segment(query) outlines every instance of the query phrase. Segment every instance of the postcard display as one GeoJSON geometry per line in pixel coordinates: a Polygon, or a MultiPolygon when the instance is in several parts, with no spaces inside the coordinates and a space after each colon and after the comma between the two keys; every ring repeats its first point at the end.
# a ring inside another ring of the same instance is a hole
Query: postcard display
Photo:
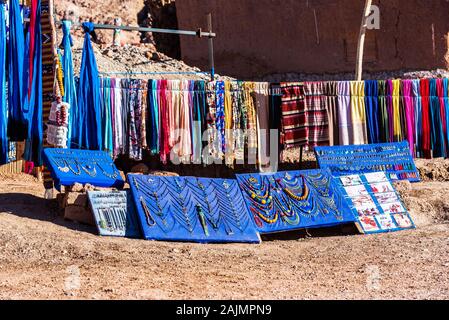
{"type": "Polygon", "coordinates": [[[363,173],[384,171],[391,180],[408,180],[411,182],[419,182],[420,178],[411,154],[408,141],[393,143],[375,144],[323,147],[315,147],[315,153],[320,169],[330,169],[333,175],[338,176],[363,173]]]}
{"type": "Polygon", "coordinates": [[[148,240],[187,241],[206,243],[244,242],[249,243],[260,243],[260,236],[255,227],[245,206],[244,201],[236,180],[212,179],[189,177],[166,177],[129,174],[128,179],[131,189],[143,237],[148,240]]]}
{"type": "Polygon", "coordinates": [[[131,200],[131,192],[129,191],[88,191],[88,197],[90,206],[100,235],[103,236],[111,236],[135,238],[141,238],[140,229],[133,203],[131,200]]]}
{"type": "Polygon", "coordinates": [[[343,191],[348,202],[357,220],[359,229],[362,233],[374,233],[395,231],[416,228],[409,214],[400,199],[391,182],[384,172],[377,172],[375,173],[368,173],[357,175],[348,175],[334,178],[343,191]]]}
{"type": "Polygon", "coordinates": [[[112,159],[106,152],[100,151],[48,148],[44,150],[44,162],[51,174],[55,182],[55,186],[59,191],[61,186],[70,186],[76,183],[85,184],[89,184],[100,187],[110,187],[123,188],[124,182],[120,175],[120,173],[114,164],[112,159]]]}
{"type": "Polygon", "coordinates": [[[237,179],[243,194],[247,208],[260,233],[270,233],[307,228],[315,228],[355,222],[355,218],[337,185],[333,183],[331,172],[327,170],[309,170],[305,171],[298,171],[280,172],[272,174],[247,174],[237,175],[237,179]]]}

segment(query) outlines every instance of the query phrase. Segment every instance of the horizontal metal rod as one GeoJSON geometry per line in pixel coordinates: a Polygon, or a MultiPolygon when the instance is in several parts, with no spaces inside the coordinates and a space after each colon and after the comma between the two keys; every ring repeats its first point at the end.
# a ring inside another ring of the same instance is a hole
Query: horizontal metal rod
{"type": "MultiPolygon", "coordinates": [[[[146,27],[130,26],[121,26],[106,24],[94,24],[94,29],[104,29],[117,30],[132,31],[147,32],[160,33],[173,34],[203,37],[212,38],[216,37],[216,33],[212,32],[204,32],[199,29],[196,31],[170,29],[150,28],[146,27]]],[[[73,26],[80,27],[83,25],[79,23],[74,23],[73,26]]],[[[56,24],[60,25],[61,23],[60,21],[56,21],[56,24]]]]}
{"type": "Polygon", "coordinates": [[[169,75],[186,74],[193,75],[200,74],[204,75],[208,75],[211,73],[207,72],[178,72],[174,71],[172,72],[99,72],[100,74],[105,75],[153,75],[151,74],[169,75]]]}

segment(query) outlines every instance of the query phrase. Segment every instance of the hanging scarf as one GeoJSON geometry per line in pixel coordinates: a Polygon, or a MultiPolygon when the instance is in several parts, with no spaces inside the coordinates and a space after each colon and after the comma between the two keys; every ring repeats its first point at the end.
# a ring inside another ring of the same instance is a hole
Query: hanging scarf
{"type": "Polygon", "coordinates": [[[161,133],[159,126],[159,110],[157,95],[157,87],[158,85],[157,80],[150,80],[148,83],[148,97],[147,104],[148,108],[147,117],[147,123],[148,123],[146,136],[147,138],[147,143],[149,150],[152,155],[155,155],[159,153],[159,140],[158,138],[161,133]]]}
{"type": "Polygon", "coordinates": [[[423,156],[430,159],[432,154],[431,149],[431,131],[430,112],[429,79],[421,79],[420,86],[420,92],[422,100],[422,144],[423,156]]]}
{"type": "Polygon", "coordinates": [[[216,81],[216,111],[215,122],[217,131],[221,146],[220,150],[220,154],[224,154],[226,151],[225,123],[225,81],[216,81]]]}
{"type": "Polygon", "coordinates": [[[167,157],[170,153],[169,138],[169,99],[167,99],[167,80],[161,80],[159,83],[159,105],[160,107],[159,112],[161,133],[160,138],[160,155],[161,161],[165,164],[167,161],[167,157]]]}
{"type": "Polygon", "coordinates": [[[402,80],[402,88],[403,104],[405,109],[406,119],[406,136],[409,143],[410,150],[412,157],[415,153],[415,119],[414,106],[412,92],[412,80],[402,80]]]}
{"type": "Polygon", "coordinates": [[[324,95],[324,82],[304,82],[304,94],[306,115],[307,139],[307,145],[312,148],[316,146],[325,145],[329,145],[329,123],[327,113],[326,97],[324,95]]]}
{"type": "Polygon", "coordinates": [[[440,118],[442,134],[442,142],[441,142],[443,146],[444,154],[443,156],[446,157],[448,150],[448,146],[446,138],[447,136],[446,110],[447,90],[447,86],[445,92],[444,79],[439,78],[441,79],[436,79],[437,88],[437,92],[439,104],[440,118]]]}
{"type": "Polygon", "coordinates": [[[62,21],[62,25],[63,37],[61,45],[64,51],[62,62],[62,67],[64,74],[64,91],[63,102],[70,104],[70,109],[68,131],[68,140],[71,141],[72,137],[72,128],[73,124],[79,122],[79,117],[77,103],[76,91],[74,74],[72,52],[73,41],[70,33],[71,25],[71,21],[62,21]]]}
{"type": "MultiPolygon", "coordinates": [[[[28,129],[27,117],[29,117],[28,112],[28,108],[26,102],[25,79],[24,75],[25,49],[24,28],[19,4],[19,0],[10,0],[9,23],[9,28],[8,62],[9,76],[8,85],[9,105],[8,132],[9,136],[12,141],[21,141],[26,138],[28,129]]],[[[36,20],[30,21],[30,28],[35,28],[36,20]]],[[[36,11],[37,5],[33,5],[33,15],[36,11]]],[[[34,66],[34,60],[32,60],[31,66],[34,66]]],[[[34,37],[32,37],[34,42],[34,37]]]]}
{"type": "Polygon", "coordinates": [[[448,93],[449,87],[449,79],[445,78],[444,77],[442,84],[443,90],[442,88],[443,94],[443,100],[445,111],[444,109],[445,121],[445,125],[446,123],[445,130],[445,137],[446,153],[446,157],[449,157],[449,91],[448,93]]]}
{"type": "Polygon", "coordinates": [[[364,89],[364,81],[350,81],[351,89],[351,119],[353,127],[353,140],[351,144],[359,145],[367,143],[366,120],[365,108],[364,89]]]}
{"type": "Polygon", "coordinates": [[[369,80],[365,82],[365,104],[367,120],[367,127],[368,139],[369,143],[379,143],[379,120],[378,113],[379,115],[378,100],[378,82],[375,80],[369,80]]]}
{"type": "Polygon", "coordinates": [[[378,80],[378,103],[379,113],[378,117],[379,125],[379,142],[384,143],[389,142],[389,121],[386,94],[387,96],[386,80],[378,80]]]}
{"type": "Polygon", "coordinates": [[[0,130],[0,165],[8,163],[8,143],[9,145],[7,134],[7,114],[8,112],[7,108],[6,85],[6,28],[5,11],[6,3],[0,3],[0,87],[0,130]]]}
{"type": "Polygon", "coordinates": [[[207,144],[203,140],[203,134],[207,129],[207,122],[206,118],[207,114],[206,103],[206,83],[203,81],[194,81],[193,104],[193,128],[192,132],[193,156],[193,161],[196,165],[201,163],[203,147],[207,144]]]}
{"type": "Polygon", "coordinates": [[[393,141],[398,142],[403,141],[403,138],[401,122],[400,101],[399,92],[400,94],[400,80],[391,80],[390,84],[392,89],[390,98],[391,104],[391,110],[393,117],[393,123],[392,121],[393,129],[393,141]]]}
{"type": "Polygon", "coordinates": [[[34,28],[34,50],[30,52],[30,57],[33,57],[33,64],[29,68],[35,71],[30,73],[32,76],[32,81],[29,88],[30,92],[29,103],[30,108],[28,117],[29,121],[27,138],[24,157],[28,161],[33,162],[37,166],[41,166],[43,163],[42,159],[43,139],[43,121],[42,117],[43,101],[42,76],[42,45],[41,26],[40,22],[41,18],[41,1],[37,1],[36,7],[32,6],[32,15],[35,14],[36,18],[34,28]]]}
{"type": "Polygon", "coordinates": [[[337,83],[337,92],[338,112],[339,134],[339,141],[341,145],[348,145],[353,142],[352,134],[351,109],[350,83],[351,82],[345,81],[341,81],[337,83]]]}
{"type": "Polygon", "coordinates": [[[412,81],[413,102],[414,104],[415,126],[415,138],[414,136],[415,144],[415,153],[417,157],[421,157],[423,149],[422,148],[422,100],[420,92],[421,91],[420,86],[420,80],[417,79],[412,81]]]}
{"type": "Polygon", "coordinates": [[[441,116],[440,103],[437,93],[437,83],[436,79],[430,79],[429,88],[430,86],[430,111],[431,137],[431,145],[433,152],[433,157],[441,157],[445,156],[443,123],[442,122],[443,117],[441,116]]]}
{"type": "Polygon", "coordinates": [[[329,145],[332,146],[339,145],[339,140],[338,109],[337,84],[338,83],[333,81],[329,81],[324,84],[324,87],[326,99],[326,107],[329,124],[329,145]]]}
{"type": "Polygon", "coordinates": [[[269,83],[265,82],[261,82],[259,83],[255,83],[255,102],[257,121],[258,154],[258,159],[259,171],[264,172],[266,167],[270,165],[270,141],[269,118],[269,83]]]}
{"type": "Polygon", "coordinates": [[[99,80],[98,69],[91,41],[91,34],[94,30],[94,24],[86,21],[83,25],[85,33],[84,43],[81,66],[79,83],[78,106],[80,112],[79,123],[77,124],[76,134],[74,137],[78,143],[79,147],[92,150],[99,150],[103,147],[102,134],[100,96],[99,80]]]}

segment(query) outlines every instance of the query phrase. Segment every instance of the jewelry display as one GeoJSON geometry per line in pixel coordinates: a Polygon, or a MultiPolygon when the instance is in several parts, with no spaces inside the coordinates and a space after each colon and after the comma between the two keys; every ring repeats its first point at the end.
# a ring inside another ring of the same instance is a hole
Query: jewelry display
{"type": "Polygon", "coordinates": [[[114,187],[121,188],[124,186],[124,182],[108,153],[100,151],[65,149],[48,148],[44,150],[44,163],[51,173],[54,180],[56,188],[60,190],[60,186],[70,186],[76,183],[85,184],[89,184],[100,187],[114,187]]]}
{"type": "Polygon", "coordinates": [[[403,142],[355,146],[343,146],[321,147],[315,147],[315,153],[320,169],[330,169],[334,175],[338,176],[368,172],[384,171],[391,180],[408,180],[412,182],[421,181],[411,154],[408,142],[403,142]]]}
{"type": "Polygon", "coordinates": [[[136,206],[143,233],[145,239],[175,240],[205,242],[245,242],[256,243],[260,242],[260,238],[254,226],[251,222],[249,213],[246,207],[240,190],[236,181],[228,180],[187,177],[164,177],[129,174],[128,178],[134,200],[138,205],[136,206]]]}
{"type": "Polygon", "coordinates": [[[347,205],[343,200],[342,194],[333,184],[333,180],[330,171],[316,170],[281,172],[271,174],[236,175],[245,200],[246,204],[259,231],[263,233],[292,230],[314,226],[338,224],[346,221],[350,222],[354,220],[347,205]]]}

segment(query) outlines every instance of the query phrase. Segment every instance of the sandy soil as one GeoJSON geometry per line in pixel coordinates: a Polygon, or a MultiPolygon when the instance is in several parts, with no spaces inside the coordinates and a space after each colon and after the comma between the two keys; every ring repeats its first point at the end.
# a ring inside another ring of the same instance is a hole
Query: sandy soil
{"type": "Polygon", "coordinates": [[[5,299],[103,299],[180,299],[244,299],[248,298],[279,299],[373,299],[380,298],[449,299],[449,226],[446,222],[449,209],[449,200],[445,200],[449,187],[448,182],[429,182],[402,186],[401,190],[418,226],[417,230],[389,234],[366,236],[352,234],[347,230],[335,229],[306,236],[302,232],[264,241],[261,245],[232,244],[220,245],[207,245],[159,242],[98,237],[93,228],[65,221],[58,216],[55,206],[42,199],[43,187],[30,176],[0,176],[0,298],[5,299]]]}

